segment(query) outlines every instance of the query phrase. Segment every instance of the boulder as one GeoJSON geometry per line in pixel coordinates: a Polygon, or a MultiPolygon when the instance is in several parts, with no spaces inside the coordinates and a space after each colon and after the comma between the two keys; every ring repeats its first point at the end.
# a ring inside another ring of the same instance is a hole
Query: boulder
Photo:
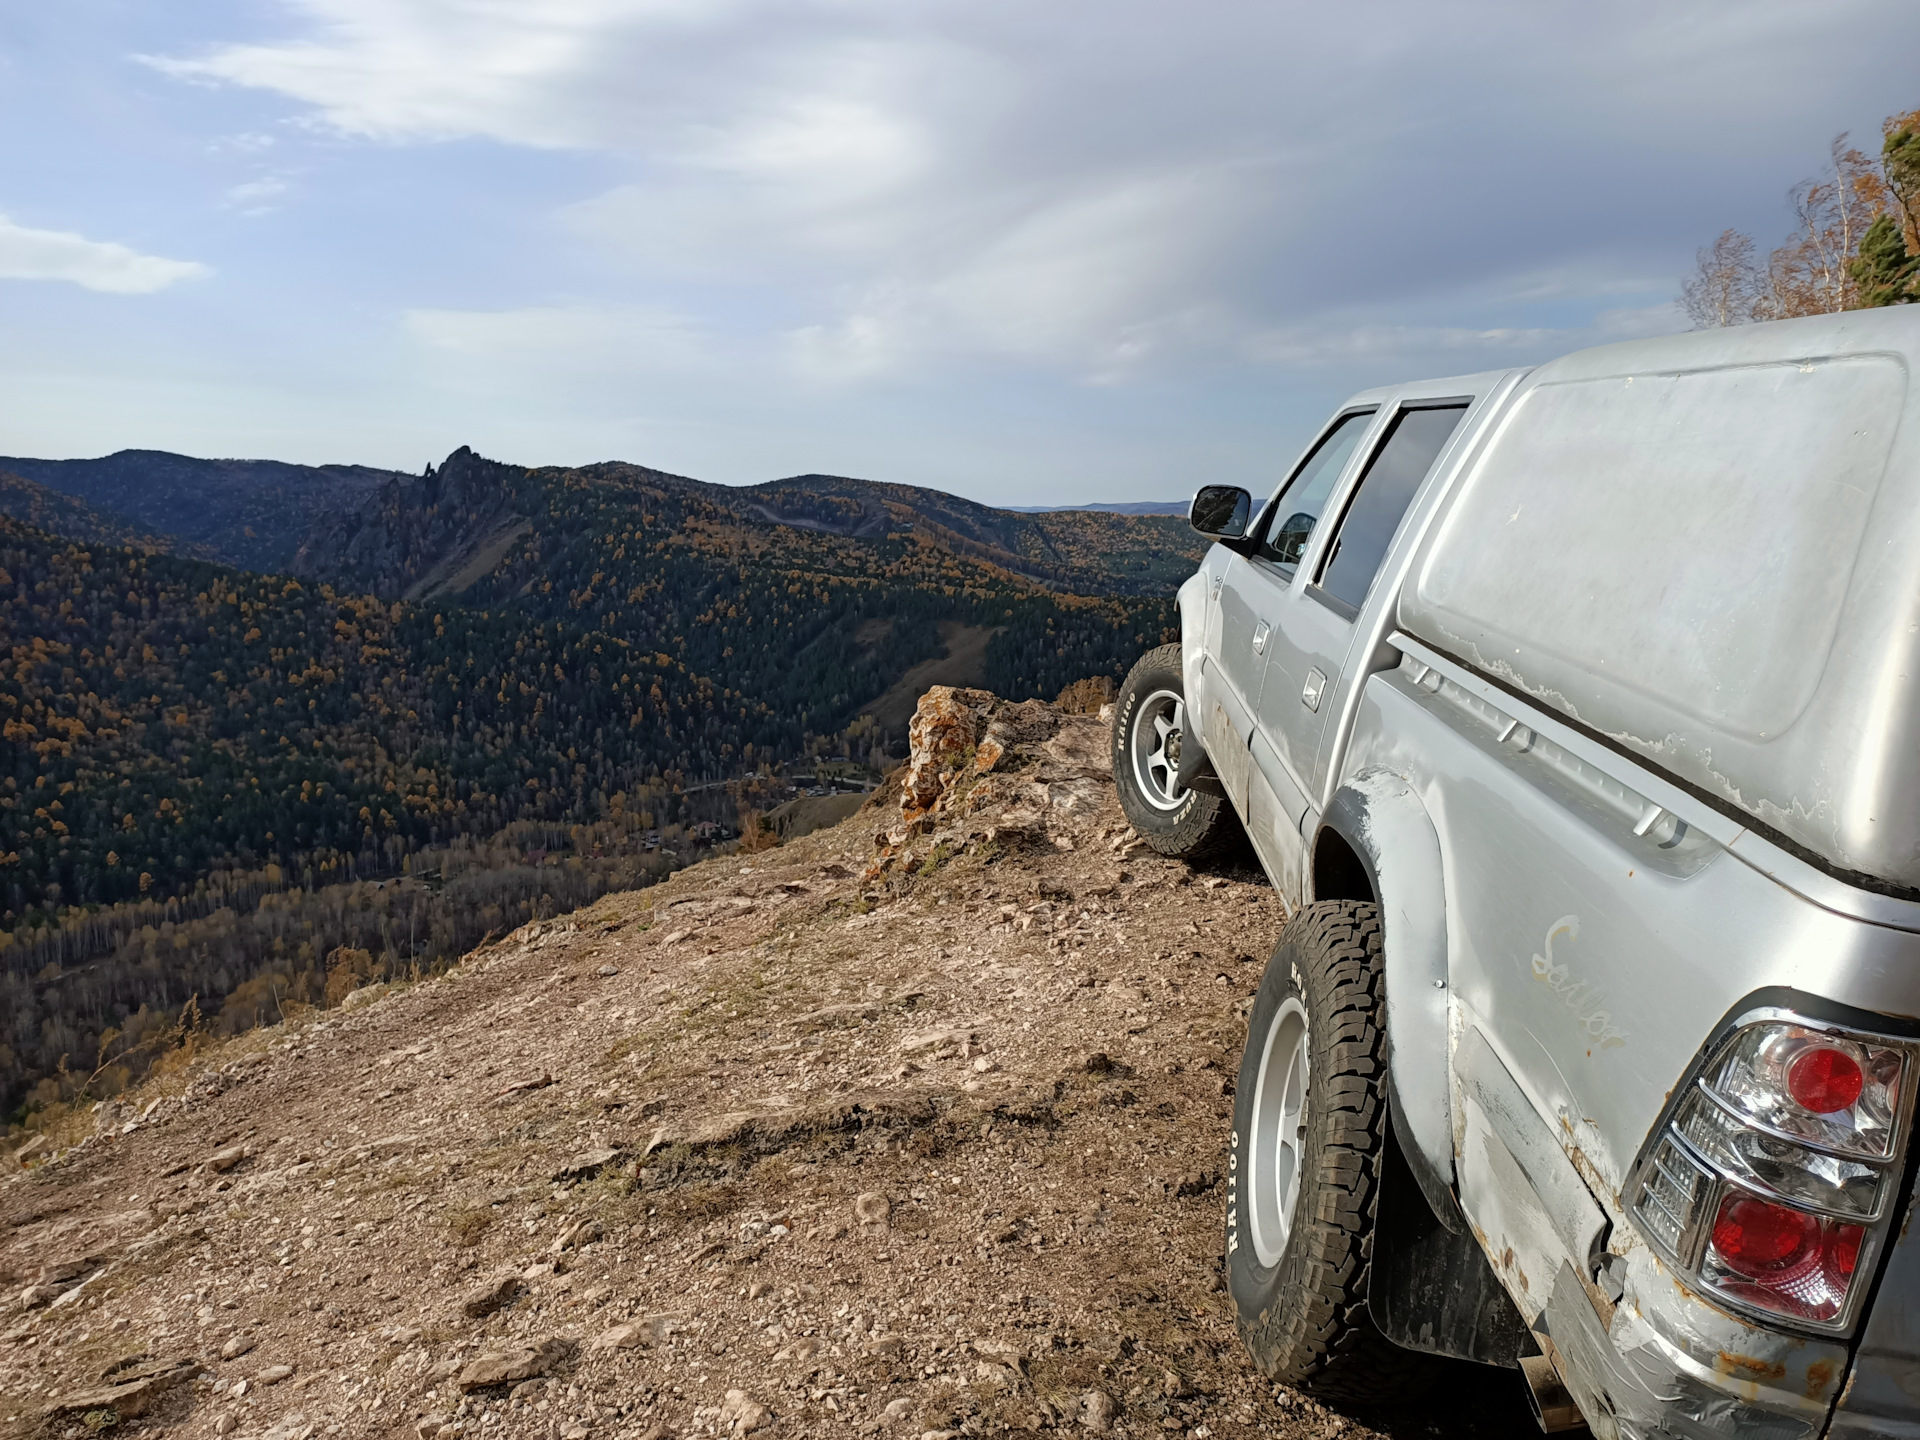
{"type": "Polygon", "coordinates": [[[644,1323],[631,1322],[615,1325],[593,1340],[592,1349],[599,1350],[628,1349],[650,1344],[652,1340],[652,1329],[644,1323]]]}
{"type": "Polygon", "coordinates": [[[513,1383],[542,1376],[566,1359],[574,1347],[568,1341],[550,1337],[531,1346],[511,1346],[485,1352],[466,1364],[455,1380],[456,1387],[465,1392],[513,1383]]]}
{"type": "Polygon", "coordinates": [[[773,1423],[774,1417],[765,1405],[755,1400],[742,1390],[729,1389],[718,1417],[722,1426],[734,1435],[742,1435],[768,1427],[773,1423]]]}
{"type": "Polygon", "coordinates": [[[552,1248],[554,1252],[582,1248],[601,1239],[603,1235],[603,1229],[597,1218],[583,1217],[572,1222],[563,1229],[554,1242],[552,1248]]]}
{"type": "Polygon", "coordinates": [[[1108,1433],[1112,1431],[1116,1407],[1114,1401],[1104,1391],[1090,1390],[1081,1397],[1079,1416],[1081,1425],[1086,1429],[1095,1433],[1108,1433]]]}
{"type": "Polygon", "coordinates": [[[902,813],[907,819],[931,810],[942,797],[960,767],[963,757],[975,748],[985,727],[985,711],[997,698],[986,691],[934,685],[923,695],[909,724],[910,760],[902,791],[902,813]]]}
{"type": "Polygon", "coordinates": [[[198,1362],[188,1357],[157,1361],[137,1356],[131,1365],[111,1369],[108,1373],[109,1383],[55,1400],[41,1411],[43,1421],[91,1412],[111,1411],[123,1420],[146,1414],[164,1393],[191,1377],[198,1368],[198,1362]]]}

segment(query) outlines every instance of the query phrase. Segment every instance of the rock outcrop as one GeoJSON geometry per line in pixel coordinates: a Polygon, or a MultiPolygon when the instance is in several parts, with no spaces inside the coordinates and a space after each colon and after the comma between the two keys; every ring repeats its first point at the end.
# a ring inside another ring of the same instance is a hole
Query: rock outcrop
{"type": "Polygon", "coordinates": [[[1104,730],[1097,718],[1071,717],[1040,701],[1009,703],[983,690],[936,686],[927,691],[909,725],[910,757],[902,783],[899,816],[876,840],[878,854],[867,872],[869,880],[921,863],[937,851],[944,858],[989,846],[1049,841],[1069,851],[1088,814],[1111,799],[1111,767],[1104,730]]]}
{"type": "Polygon", "coordinates": [[[353,507],[323,513],[291,562],[294,575],[365,590],[390,600],[427,598],[438,593],[460,591],[487,575],[531,525],[514,507],[524,469],[481,458],[464,445],[420,476],[388,479],[353,507]]]}

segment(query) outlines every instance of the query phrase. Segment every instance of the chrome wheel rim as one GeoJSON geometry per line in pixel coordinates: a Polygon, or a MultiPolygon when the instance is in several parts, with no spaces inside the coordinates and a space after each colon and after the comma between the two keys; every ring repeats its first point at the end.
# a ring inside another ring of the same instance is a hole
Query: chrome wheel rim
{"type": "Polygon", "coordinates": [[[1149,804],[1163,812],[1178,809],[1189,793],[1178,784],[1176,776],[1184,733],[1184,700],[1178,693],[1162,689],[1147,696],[1135,710],[1131,751],[1137,788],[1149,804]]]}
{"type": "Polygon", "coordinates": [[[1307,1015],[1299,999],[1289,998],[1278,1008],[1269,1027],[1262,1052],[1252,1109],[1248,1183],[1249,1218],[1252,1245],[1263,1268],[1276,1266],[1285,1250],[1298,1202],[1303,1167],[1302,1158],[1308,1114],[1309,1053],[1307,1015]]]}

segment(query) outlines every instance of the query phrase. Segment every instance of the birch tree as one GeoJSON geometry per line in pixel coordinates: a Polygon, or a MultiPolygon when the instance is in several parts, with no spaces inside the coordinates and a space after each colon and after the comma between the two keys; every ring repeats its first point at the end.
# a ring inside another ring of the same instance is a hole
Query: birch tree
{"type": "Polygon", "coordinates": [[[1734,229],[1726,229],[1712,244],[1697,251],[1695,272],[1682,284],[1681,305],[1696,329],[1719,328],[1749,323],[1761,317],[1758,311],[1768,297],[1767,282],[1756,262],[1753,238],[1734,229]]]}

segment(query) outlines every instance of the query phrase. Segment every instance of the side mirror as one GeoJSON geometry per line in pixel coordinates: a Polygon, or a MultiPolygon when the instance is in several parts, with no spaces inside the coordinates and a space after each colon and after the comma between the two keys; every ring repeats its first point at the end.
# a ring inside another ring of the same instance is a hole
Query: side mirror
{"type": "Polygon", "coordinates": [[[1191,527],[1201,534],[1217,540],[1228,541],[1244,538],[1252,510],[1251,495],[1245,490],[1236,486],[1212,485],[1200,488],[1192,499],[1189,516],[1191,527]]]}

